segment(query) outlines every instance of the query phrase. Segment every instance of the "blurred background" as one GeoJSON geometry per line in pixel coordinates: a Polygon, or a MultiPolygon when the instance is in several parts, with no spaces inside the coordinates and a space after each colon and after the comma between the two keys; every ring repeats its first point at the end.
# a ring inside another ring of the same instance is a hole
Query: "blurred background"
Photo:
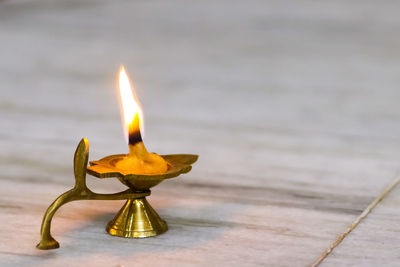
{"type": "MultiPolygon", "coordinates": [[[[221,185],[219,195],[226,185],[269,188],[269,193],[261,192],[254,201],[311,207],[317,210],[337,209],[351,215],[358,214],[399,170],[398,159],[400,155],[400,49],[400,1],[290,1],[211,1],[61,0],[2,0],[0,6],[0,166],[4,172],[1,179],[9,183],[34,183],[41,186],[59,185],[57,190],[52,189],[37,208],[38,212],[72,182],[72,156],[81,137],[88,138],[90,145],[90,160],[94,160],[110,154],[124,153],[128,150],[123,136],[117,95],[117,76],[120,64],[126,67],[142,105],[145,118],[145,143],[150,151],[160,153],[198,153],[201,158],[188,178],[159,185],[160,198],[154,197],[156,203],[174,192],[173,187],[180,184],[187,194],[205,196],[209,194],[200,185],[221,185]],[[320,195],[322,199],[296,198],[296,192],[320,195]]],[[[112,191],[123,186],[114,181],[98,182],[91,178],[90,183],[104,191],[112,191]]],[[[350,220],[346,217],[341,224],[335,224],[323,242],[325,246],[350,220]]],[[[304,216],[295,223],[324,222],[323,217],[304,216]]],[[[224,216],[223,212],[210,211],[207,216],[224,216]]],[[[232,198],[233,206],[244,200],[232,198]]]]}
{"type": "MultiPolygon", "coordinates": [[[[202,155],[204,177],[208,171],[259,175],[259,165],[330,170],[347,167],[339,160],[333,164],[331,158],[344,151],[350,157],[368,157],[368,153],[377,153],[385,158],[400,154],[399,100],[400,68],[399,3],[395,1],[244,1],[198,1],[190,4],[185,1],[48,1],[8,0],[0,2],[0,107],[1,162],[8,170],[13,164],[16,177],[27,176],[27,170],[18,165],[27,161],[32,173],[38,168],[47,168],[50,177],[59,174],[60,167],[69,171],[72,154],[79,139],[84,136],[90,139],[92,158],[127,151],[120,120],[116,79],[119,65],[126,66],[144,110],[146,130],[145,141],[150,150],[162,153],[197,152],[202,155]],[[389,146],[382,146],[383,139],[389,146]]],[[[370,171],[370,162],[360,161],[358,171],[370,171]]]]}

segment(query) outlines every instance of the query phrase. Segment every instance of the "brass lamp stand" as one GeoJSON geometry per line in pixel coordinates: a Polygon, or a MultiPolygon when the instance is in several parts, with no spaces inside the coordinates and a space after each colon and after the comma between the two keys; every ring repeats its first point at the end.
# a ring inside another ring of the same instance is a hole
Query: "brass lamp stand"
{"type": "Polygon", "coordinates": [[[109,234],[121,237],[140,238],[155,236],[163,233],[168,230],[166,222],[160,218],[156,212],[146,200],[146,196],[150,195],[150,188],[160,183],[165,179],[176,177],[191,170],[191,165],[197,161],[198,156],[187,154],[165,155],[161,156],[170,164],[168,170],[165,174],[153,175],[138,175],[120,170],[115,167],[115,163],[127,155],[122,154],[109,156],[97,161],[90,162],[91,166],[87,167],[89,152],[89,144],[87,139],[83,138],[80,142],[76,150],[74,158],[74,166],[75,184],[74,188],[59,196],[48,208],[44,216],[41,228],[41,240],[36,248],[45,250],[59,248],[59,244],[51,235],[50,230],[52,218],[57,210],[63,205],[71,201],[80,200],[121,200],[126,199],[127,201],[114,218],[107,225],[106,230],[109,234]],[[121,182],[130,188],[119,193],[109,194],[99,194],[91,191],[86,184],[86,172],[98,178],[104,178],[117,177],[121,182]]]}

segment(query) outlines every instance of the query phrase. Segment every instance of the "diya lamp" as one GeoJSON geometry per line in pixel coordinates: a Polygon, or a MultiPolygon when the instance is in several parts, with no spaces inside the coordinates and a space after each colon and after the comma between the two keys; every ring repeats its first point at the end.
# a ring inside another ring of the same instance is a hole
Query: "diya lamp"
{"type": "Polygon", "coordinates": [[[176,177],[191,170],[191,166],[199,156],[188,154],[160,155],[148,152],[143,142],[140,130],[143,123],[143,118],[139,103],[131,88],[125,69],[121,67],[119,75],[120,102],[124,128],[129,140],[129,154],[110,155],[99,160],[89,162],[90,166],[87,166],[89,154],[89,144],[87,139],[83,138],[78,145],[74,157],[74,168],[75,184],[74,188],[60,195],[49,207],[44,216],[41,228],[41,240],[37,247],[39,249],[54,249],[59,247],[59,243],[53,238],[50,232],[52,218],[57,210],[66,203],[77,200],[126,200],[126,202],[116,215],[106,226],[106,231],[111,235],[130,238],[142,238],[155,236],[163,233],[168,230],[167,224],[150,205],[145,198],[151,194],[150,189],[163,181],[163,180],[176,177]],[[129,188],[124,191],[112,194],[101,194],[91,191],[86,184],[86,173],[101,179],[115,177],[129,188]]]}

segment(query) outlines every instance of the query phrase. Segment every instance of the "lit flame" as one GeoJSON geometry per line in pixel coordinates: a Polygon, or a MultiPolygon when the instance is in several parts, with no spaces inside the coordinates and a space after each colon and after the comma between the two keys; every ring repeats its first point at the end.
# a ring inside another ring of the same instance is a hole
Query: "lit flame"
{"type": "Polygon", "coordinates": [[[143,118],[142,113],[139,102],[136,97],[130,83],[130,81],[124,67],[121,66],[119,74],[119,80],[120,102],[122,122],[124,130],[124,134],[127,141],[128,141],[130,135],[135,133],[140,133],[141,128],[143,132],[143,118]]]}

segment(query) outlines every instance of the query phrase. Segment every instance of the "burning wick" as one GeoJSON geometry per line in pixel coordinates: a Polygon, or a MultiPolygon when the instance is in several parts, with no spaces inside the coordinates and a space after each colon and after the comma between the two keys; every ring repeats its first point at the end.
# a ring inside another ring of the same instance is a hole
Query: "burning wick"
{"type": "Polygon", "coordinates": [[[142,138],[140,130],[142,123],[142,113],[139,106],[139,102],[134,94],[130,84],[129,79],[125,70],[122,66],[119,75],[119,85],[120,93],[121,113],[125,132],[128,132],[129,154],[124,158],[116,163],[115,167],[122,170],[131,172],[136,174],[149,175],[162,174],[167,172],[168,168],[168,164],[162,157],[155,153],[149,153],[145,147],[142,138]]]}

